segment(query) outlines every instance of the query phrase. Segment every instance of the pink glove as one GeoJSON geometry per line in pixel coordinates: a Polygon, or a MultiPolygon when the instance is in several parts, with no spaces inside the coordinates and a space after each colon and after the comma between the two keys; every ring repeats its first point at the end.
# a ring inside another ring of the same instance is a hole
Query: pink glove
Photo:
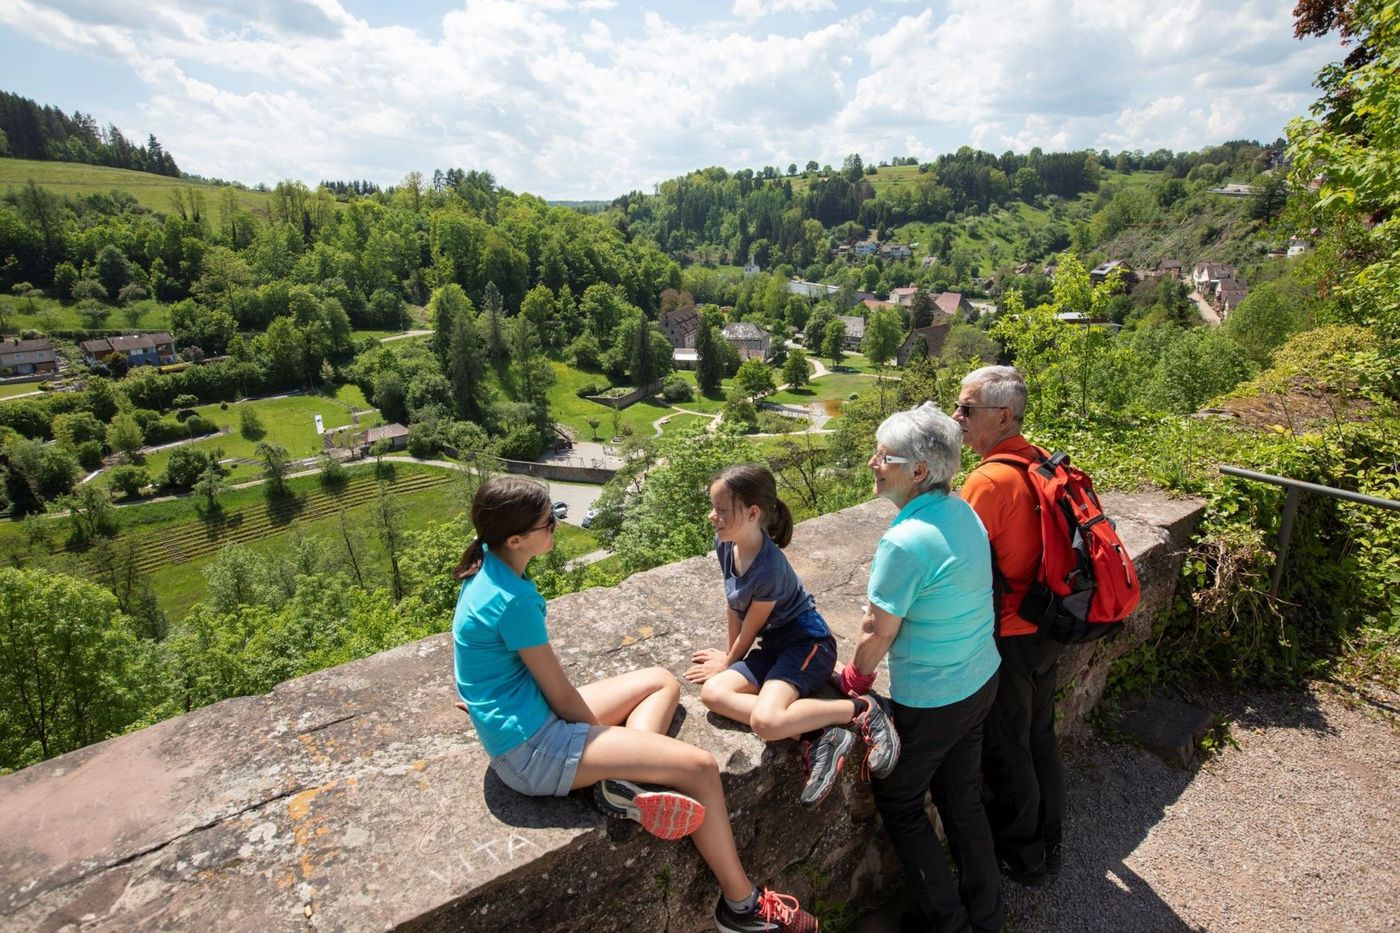
{"type": "Polygon", "coordinates": [[[876,674],[862,674],[853,663],[844,666],[840,674],[840,689],[850,696],[855,697],[869,692],[873,687],[876,680],[876,674]]]}

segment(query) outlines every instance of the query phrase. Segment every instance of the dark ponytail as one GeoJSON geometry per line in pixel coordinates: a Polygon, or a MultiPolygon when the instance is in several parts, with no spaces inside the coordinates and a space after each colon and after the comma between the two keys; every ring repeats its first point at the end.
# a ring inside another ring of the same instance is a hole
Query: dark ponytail
{"type": "Polygon", "coordinates": [[[793,522],[790,509],[777,495],[776,481],[769,468],[756,464],[739,464],[720,471],[711,482],[722,482],[730,492],[732,497],[747,506],[757,506],[763,515],[765,531],[780,548],[785,548],[792,538],[793,522]]]}
{"type": "Polygon", "coordinates": [[[471,520],[476,533],[471,544],[467,547],[453,572],[454,578],[460,580],[470,577],[479,571],[484,560],[486,546],[497,548],[512,536],[526,533],[536,526],[544,512],[551,507],[548,489],[538,482],[517,475],[494,476],[481,485],[474,496],[471,512],[471,520]]]}

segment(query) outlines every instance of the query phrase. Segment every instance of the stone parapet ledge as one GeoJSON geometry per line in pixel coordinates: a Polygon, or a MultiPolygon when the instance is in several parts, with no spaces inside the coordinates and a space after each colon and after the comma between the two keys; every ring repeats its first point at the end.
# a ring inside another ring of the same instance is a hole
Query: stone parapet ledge
{"type": "MultiPolygon", "coordinates": [[[[610,826],[582,798],[522,799],[486,772],[487,756],[453,700],[451,640],[446,633],[280,685],[267,695],[232,699],[0,778],[0,930],[114,929],[376,930],[389,928],[523,930],[697,929],[707,925],[717,886],[689,843],[668,843],[610,826]]],[[[724,775],[737,842],[752,876],[812,903],[817,897],[844,899],[883,885],[894,866],[879,844],[868,790],[848,772],[831,798],[811,812],[797,806],[803,771],[795,742],[767,746],[745,730],[708,714],[687,685],[675,733],[714,752],[724,775]]],[[[575,683],[655,664],[680,674],[694,648],[722,644],[725,628],[720,573],[711,555],[635,575],[616,587],[573,594],[550,602],[553,645],[575,683]]],[[[1145,495],[1105,501],[1143,574],[1148,600],[1123,639],[1088,650],[1065,675],[1064,711],[1081,720],[1101,693],[1108,663],[1143,635],[1156,608],[1167,606],[1196,504],[1145,495]]],[[[800,524],[787,552],[850,656],[875,544],[895,510],[878,500],[800,524]]]]}

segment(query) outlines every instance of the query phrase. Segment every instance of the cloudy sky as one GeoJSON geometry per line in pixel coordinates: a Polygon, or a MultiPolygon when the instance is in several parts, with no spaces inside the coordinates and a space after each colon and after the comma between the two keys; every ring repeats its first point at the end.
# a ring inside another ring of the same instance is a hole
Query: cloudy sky
{"type": "Polygon", "coordinates": [[[909,154],[926,159],[968,144],[995,152],[1032,148],[1191,149],[1235,138],[1272,139],[1317,96],[1310,83],[1320,65],[1342,57],[1337,40],[1294,40],[1288,0],[945,0],[930,4],[836,0],[657,0],[647,3],[588,0],[0,0],[0,88],[113,124],[140,140],[153,131],[186,172],[247,182],[365,178],[387,186],[411,170],[458,167],[490,170],[504,186],[553,198],[609,198],[709,164],[736,169],[839,162],[852,151],[871,162],[909,154]]]}

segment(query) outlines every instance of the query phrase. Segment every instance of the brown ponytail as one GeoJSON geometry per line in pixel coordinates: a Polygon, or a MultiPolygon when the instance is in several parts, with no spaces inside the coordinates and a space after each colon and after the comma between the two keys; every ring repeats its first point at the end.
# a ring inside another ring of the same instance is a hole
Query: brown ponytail
{"type": "Polygon", "coordinates": [[[454,578],[460,580],[470,577],[479,571],[484,560],[486,547],[497,548],[512,536],[526,533],[540,521],[541,516],[551,505],[548,489],[538,482],[517,475],[494,476],[481,485],[474,496],[470,517],[477,534],[463,554],[453,572],[454,578]]]}
{"type": "Polygon", "coordinates": [[[722,482],[730,492],[731,496],[746,506],[757,506],[763,514],[765,531],[781,549],[790,542],[793,531],[793,522],[790,509],[777,495],[776,481],[769,468],[756,464],[740,464],[722,469],[711,482],[722,482]]]}

